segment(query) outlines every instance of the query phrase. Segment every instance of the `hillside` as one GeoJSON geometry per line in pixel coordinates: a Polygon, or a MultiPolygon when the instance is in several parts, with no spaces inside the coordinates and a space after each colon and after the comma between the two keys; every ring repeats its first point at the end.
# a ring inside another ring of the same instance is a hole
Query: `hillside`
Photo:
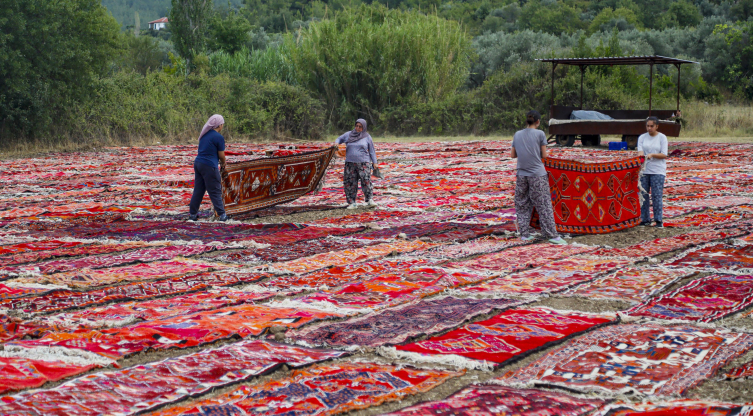
{"type": "MultiPolygon", "coordinates": [[[[134,25],[134,13],[138,11],[140,17],[141,29],[147,29],[148,22],[167,16],[170,10],[171,0],[102,0],[102,4],[106,7],[123,27],[134,25]]],[[[215,7],[227,7],[229,5],[233,7],[238,7],[242,4],[242,0],[215,1],[215,7]]]]}

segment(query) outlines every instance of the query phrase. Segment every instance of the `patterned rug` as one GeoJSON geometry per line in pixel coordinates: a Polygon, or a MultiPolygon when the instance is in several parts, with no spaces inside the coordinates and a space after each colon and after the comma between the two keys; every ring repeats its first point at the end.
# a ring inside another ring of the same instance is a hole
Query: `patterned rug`
{"type": "Polygon", "coordinates": [[[664,402],[625,403],[621,402],[607,405],[598,413],[598,416],[638,416],[642,415],[649,416],[750,416],[753,412],[753,402],[746,405],[728,403],[724,403],[707,400],[700,400],[680,399],[664,402]]]}
{"type": "Polygon", "coordinates": [[[753,361],[744,364],[727,371],[724,377],[731,380],[735,380],[743,378],[753,378],[753,361]]]}
{"type": "Polygon", "coordinates": [[[324,238],[308,241],[298,242],[290,244],[278,244],[265,248],[257,248],[238,251],[231,253],[221,253],[215,256],[212,256],[212,260],[224,262],[245,263],[253,264],[260,263],[284,262],[328,252],[338,252],[350,249],[354,249],[376,244],[376,242],[356,240],[354,239],[333,239],[324,238]]]}
{"type": "MultiPolygon", "coordinates": [[[[624,160],[598,163],[583,163],[575,161],[552,158],[543,159],[548,175],[557,228],[559,232],[575,234],[598,234],[612,232],[636,226],[640,221],[639,186],[639,174],[643,160],[642,156],[624,160]]],[[[538,217],[537,212],[532,219],[532,225],[538,228],[538,217]]]]}
{"type": "Polygon", "coordinates": [[[632,260],[617,258],[610,258],[585,255],[581,255],[555,261],[535,269],[519,272],[504,276],[476,285],[465,287],[459,290],[469,293],[488,295],[553,293],[561,291],[573,286],[593,279],[612,270],[632,264],[632,260]]]}
{"type": "Polygon", "coordinates": [[[315,239],[324,238],[331,236],[343,236],[362,231],[365,227],[342,227],[340,228],[328,227],[309,226],[304,228],[296,230],[283,231],[272,234],[252,237],[253,241],[260,244],[283,245],[291,245],[297,243],[315,239]]]}
{"type": "Polygon", "coordinates": [[[518,387],[536,384],[553,385],[577,391],[590,391],[609,394],[633,392],[649,395],[678,395],[715,374],[718,369],[753,347],[753,335],[737,333],[722,329],[712,329],[687,326],[670,327],[652,324],[632,325],[634,324],[604,327],[575,339],[565,346],[554,351],[518,370],[509,373],[497,380],[500,384],[518,387]]]}
{"type": "Polygon", "coordinates": [[[732,228],[724,230],[715,230],[709,229],[677,235],[672,237],[659,238],[652,241],[646,241],[630,246],[623,248],[599,249],[592,254],[606,256],[615,256],[642,259],[653,257],[661,254],[702,244],[717,240],[743,235],[745,232],[739,229],[732,228]]]}
{"type": "Polygon", "coordinates": [[[443,265],[446,267],[453,268],[474,270],[498,275],[541,265],[556,259],[589,252],[595,250],[597,247],[577,245],[570,245],[564,246],[546,243],[542,243],[510,248],[498,253],[486,254],[470,260],[459,262],[453,262],[443,265]]]}
{"type": "Polygon", "coordinates": [[[150,321],[124,327],[95,331],[68,333],[51,333],[38,340],[13,341],[12,345],[25,348],[44,347],[62,347],[85,350],[115,360],[150,349],[189,348],[236,336],[243,337],[260,335],[273,326],[296,328],[318,320],[342,317],[342,315],[314,310],[275,308],[259,305],[239,305],[158,320],[150,321]]]}
{"type": "Polygon", "coordinates": [[[664,222],[665,227],[705,227],[718,225],[740,220],[744,218],[744,214],[729,212],[725,212],[711,211],[707,212],[699,213],[679,218],[673,218],[664,222]]]}
{"type": "Polygon", "coordinates": [[[71,243],[71,245],[53,249],[49,249],[38,251],[29,251],[6,255],[0,258],[0,272],[11,269],[6,266],[17,264],[31,263],[58,257],[68,257],[86,255],[90,256],[101,254],[106,254],[129,250],[146,246],[148,243],[138,242],[132,242],[120,244],[99,244],[99,243],[83,245],[80,243],[71,243]]]}
{"type": "Polygon", "coordinates": [[[463,372],[454,372],[435,370],[422,370],[365,363],[342,363],[335,365],[317,365],[306,369],[293,371],[288,377],[252,386],[244,386],[211,399],[205,399],[186,406],[179,406],[158,411],[160,415],[238,415],[243,414],[266,415],[331,415],[376,406],[386,402],[399,401],[402,397],[428,391],[451,378],[461,376],[463,372]]]}
{"type": "Polygon", "coordinates": [[[361,262],[367,260],[385,256],[394,252],[401,253],[406,253],[421,250],[425,250],[437,245],[416,240],[410,241],[401,240],[393,242],[380,244],[337,252],[326,253],[282,263],[272,265],[273,269],[281,272],[296,273],[306,273],[332,266],[339,266],[361,262]]]}
{"type": "Polygon", "coordinates": [[[509,238],[494,236],[488,236],[462,243],[441,245],[431,249],[421,252],[418,256],[429,261],[438,262],[450,260],[455,260],[482,254],[486,254],[501,251],[508,248],[527,244],[518,238],[509,238]]]}
{"type": "Polygon", "coordinates": [[[11,266],[0,269],[0,274],[38,273],[45,274],[51,274],[63,272],[70,272],[85,269],[98,269],[108,267],[113,267],[133,263],[144,263],[162,260],[168,260],[177,257],[189,257],[214,250],[217,246],[203,245],[183,245],[174,246],[139,249],[123,253],[98,256],[91,255],[73,260],[55,260],[23,266],[11,266]]]}
{"type": "Polygon", "coordinates": [[[36,283],[60,285],[66,285],[72,288],[90,288],[124,282],[142,281],[217,270],[229,269],[239,266],[218,264],[186,259],[178,259],[103,269],[84,269],[44,276],[23,277],[12,280],[19,283],[36,283]]]}
{"type": "Polygon", "coordinates": [[[95,414],[132,414],[149,410],[218,388],[240,382],[268,372],[284,364],[295,368],[321,361],[341,357],[345,352],[329,350],[318,350],[254,340],[247,341],[153,363],[136,366],[117,371],[101,372],[75,379],[50,389],[18,394],[0,402],[0,414],[65,414],[72,415],[95,414]]]}
{"type": "Polygon", "coordinates": [[[103,304],[115,301],[142,300],[161,296],[176,295],[202,290],[209,289],[214,286],[228,286],[246,283],[253,283],[268,277],[268,274],[249,271],[205,273],[146,282],[141,282],[109,287],[85,292],[62,290],[37,296],[12,299],[0,300],[0,310],[11,309],[31,314],[44,313],[91,306],[103,304]]]}
{"type": "Polygon", "coordinates": [[[721,243],[688,250],[665,263],[667,267],[671,267],[690,268],[702,271],[739,274],[753,274],[753,245],[747,245],[737,246],[721,243]]]}
{"type": "Polygon", "coordinates": [[[223,196],[226,212],[230,215],[257,210],[292,201],[306,194],[317,190],[323,183],[323,179],[337,148],[334,146],[327,149],[287,156],[257,159],[243,162],[228,163],[222,172],[223,196]]]}
{"type": "Polygon", "coordinates": [[[174,316],[190,314],[240,304],[268,299],[274,296],[273,292],[252,293],[225,289],[190,294],[164,299],[119,303],[77,311],[43,316],[36,318],[33,322],[51,326],[58,325],[74,329],[98,329],[128,325],[136,322],[163,319],[174,316]]]}
{"type": "Polygon", "coordinates": [[[693,273],[681,269],[676,270],[653,267],[641,267],[639,268],[625,268],[599,278],[591,282],[570,289],[560,294],[561,296],[582,297],[593,299],[615,300],[636,303],[640,303],[653,297],[664,289],[680,279],[693,273]]]}
{"type": "Polygon", "coordinates": [[[645,302],[631,309],[626,313],[632,316],[640,316],[668,320],[681,320],[697,322],[711,322],[723,318],[746,308],[753,304],[753,275],[731,275],[715,274],[700,278],[676,290],[645,302]]]}
{"type": "Polygon", "coordinates": [[[487,313],[495,309],[504,309],[524,304],[523,301],[504,299],[465,299],[450,297],[425,300],[371,314],[343,322],[325,323],[288,333],[288,339],[306,345],[318,346],[359,347],[357,346],[373,347],[389,344],[397,344],[415,336],[434,333],[454,327],[475,316],[487,313]]]}
{"type": "Polygon", "coordinates": [[[5,259],[7,255],[13,254],[17,254],[48,250],[68,248],[81,245],[84,243],[78,242],[51,240],[47,240],[45,241],[39,241],[2,245],[0,247],[0,256],[5,256],[0,259],[5,259]]]}
{"type": "Polygon", "coordinates": [[[421,403],[385,415],[392,416],[584,416],[598,409],[607,402],[600,399],[584,399],[557,392],[532,389],[514,389],[502,386],[490,385],[474,385],[458,392],[443,400],[421,403]]]}
{"type": "Polygon", "coordinates": [[[460,367],[491,370],[494,365],[499,365],[512,358],[521,359],[529,354],[562,342],[572,336],[616,320],[616,314],[603,315],[561,312],[545,308],[508,310],[492,318],[469,324],[440,336],[392,348],[384,348],[380,353],[390,357],[404,358],[418,362],[436,362],[460,367]]]}
{"type": "MultiPolygon", "coordinates": [[[[39,387],[48,382],[53,382],[88,371],[99,366],[92,364],[84,365],[59,361],[47,361],[16,357],[10,357],[2,356],[0,359],[0,393],[6,393],[12,391],[39,387]]],[[[2,403],[6,401],[0,401],[0,410],[2,407],[2,403]]],[[[12,413],[2,412],[6,415],[12,413]]]]}

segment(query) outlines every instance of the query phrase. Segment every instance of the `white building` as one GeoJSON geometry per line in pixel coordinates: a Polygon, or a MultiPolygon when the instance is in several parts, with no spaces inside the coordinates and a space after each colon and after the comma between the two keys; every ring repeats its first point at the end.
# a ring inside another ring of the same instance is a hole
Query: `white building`
{"type": "Polygon", "coordinates": [[[167,28],[168,18],[164,17],[157,20],[149,22],[149,29],[154,30],[159,30],[167,28]]]}

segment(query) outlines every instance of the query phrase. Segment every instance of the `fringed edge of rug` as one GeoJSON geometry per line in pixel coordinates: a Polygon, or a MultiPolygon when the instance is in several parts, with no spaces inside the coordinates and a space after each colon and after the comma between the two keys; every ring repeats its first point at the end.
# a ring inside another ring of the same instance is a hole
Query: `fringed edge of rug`
{"type": "MultiPolygon", "coordinates": [[[[504,292],[496,292],[492,291],[484,292],[474,292],[453,288],[451,289],[445,289],[441,294],[443,295],[462,298],[489,299],[510,299],[527,301],[532,302],[547,298],[551,295],[545,293],[537,294],[528,294],[504,292]]],[[[470,285],[465,287],[470,287],[470,285]]]]}
{"type": "Polygon", "coordinates": [[[105,367],[116,363],[116,361],[85,350],[76,350],[63,347],[47,347],[41,346],[30,348],[14,345],[10,345],[6,344],[3,351],[0,351],[0,357],[15,358],[24,358],[36,360],[53,362],[60,361],[70,364],[83,366],[90,365],[95,365],[105,367]]]}
{"type": "Polygon", "coordinates": [[[308,303],[290,299],[284,299],[280,301],[272,301],[265,304],[265,306],[280,308],[311,309],[324,312],[328,312],[346,316],[352,316],[366,314],[375,310],[371,308],[356,309],[352,308],[345,308],[339,307],[329,302],[323,301],[319,301],[308,303]]]}
{"type": "Polygon", "coordinates": [[[481,361],[467,358],[454,354],[428,355],[412,352],[398,350],[394,347],[381,346],[375,350],[376,354],[389,359],[400,359],[409,361],[418,364],[436,364],[453,367],[459,369],[469,369],[490,372],[494,370],[495,365],[487,361],[481,361]]]}
{"type": "MultiPolygon", "coordinates": [[[[595,395],[601,398],[615,399],[622,397],[640,398],[653,396],[659,393],[645,393],[632,388],[625,388],[617,390],[610,390],[597,386],[582,386],[583,390],[577,390],[575,386],[570,386],[564,383],[550,382],[544,382],[536,379],[525,382],[509,382],[502,378],[488,380],[482,384],[499,385],[512,388],[527,389],[544,388],[565,390],[564,392],[578,396],[587,397],[591,395],[595,395]]],[[[680,394],[671,395],[661,394],[666,397],[680,397],[680,394]]]]}

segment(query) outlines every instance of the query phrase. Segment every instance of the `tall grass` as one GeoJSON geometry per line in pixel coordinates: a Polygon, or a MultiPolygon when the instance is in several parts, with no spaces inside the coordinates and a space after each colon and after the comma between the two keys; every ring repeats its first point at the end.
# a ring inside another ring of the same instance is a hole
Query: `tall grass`
{"type": "Polygon", "coordinates": [[[729,104],[711,105],[698,101],[691,101],[681,106],[686,124],[682,134],[685,137],[748,137],[753,143],[753,107],[746,105],[735,105],[729,104]]]}
{"type": "Polygon", "coordinates": [[[286,83],[290,85],[298,85],[295,69],[291,60],[290,43],[283,43],[276,47],[270,47],[263,50],[252,50],[244,49],[233,54],[221,51],[209,55],[210,69],[210,75],[226,74],[237,77],[248,78],[260,82],[273,81],[286,83]]]}

